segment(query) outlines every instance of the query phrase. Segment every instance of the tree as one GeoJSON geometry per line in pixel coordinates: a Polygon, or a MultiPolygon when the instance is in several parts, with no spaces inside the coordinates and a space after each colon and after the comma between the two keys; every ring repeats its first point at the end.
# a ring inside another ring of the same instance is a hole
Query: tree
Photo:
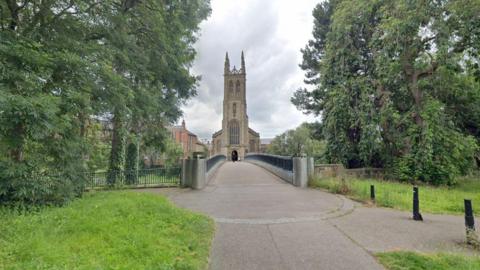
{"type": "MultiPolygon", "coordinates": [[[[455,175],[465,174],[472,165],[472,158],[477,146],[472,137],[462,133],[452,121],[452,115],[444,109],[450,102],[449,98],[442,101],[441,94],[446,87],[455,83],[451,80],[440,77],[440,72],[449,70],[451,75],[458,74],[465,80],[469,78],[463,74],[461,63],[467,49],[464,38],[455,38],[459,21],[454,23],[445,15],[451,12],[451,3],[446,3],[421,1],[417,2],[400,1],[387,3],[383,9],[384,17],[378,28],[380,34],[376,36],[375,47],[378,51],[378,59],[377,66],[379,70],[386,71],[385,84],[396,85],[390,91],[398,112],[405,117],[400,121],[396,121],[396,125],[403,134],[397,146],[401,155],[395,157],[395,169],[400,178],[419,180],[436,183],[452,183],[455,175]]],[[[475,8],[480,12],[480,5],[477,4],[475,8]]]]}
{"type": "MultiPolygon", "coordinates": [[[[314,39],[308,41],[308,44],[301,51],[303,55],[303,60],[299,67],[306,71],[305,78],[305,84],[316,86],[320,83],[321,76],[320,67],[321,62],[325,55],[327,34],[330,32],[331,20],[334,11],[340,0],[330,0],[319,3],[313,10],[314,24],[313,34],[314,39]]],[[[306,88],[299,88],[291,99],[293,104],[306,113],[314,113],[318,115],[321,111],[321,107],[315,106],[321,104],[323,96],[321,91],[313,91],[309,92],[306,88]]]]}
{"type": "Polygon", "coordinates": [[[193,47],[199,23],[209,15],[210,9],[208,0],[190,1],[173,0],[167,3],[155,1],[96,0],[50,1],[30,0],[24,1],[4,0],[0,6],[0,149],[8,155],[0,157],[0,201],[8,201],[44,203],[61,203],[81,193],[87,161],[92,160],[89,133],[90,123],[97,119],[109,119],[112,125],[109,183],[113,185],[117,182],[114,172],[125,168],[125,144],[127,136],[132,133],[141,140],[144,133],[162,130],[161,126],[176,119],[180,114],[179,105],[194,94],[198,78],[190,73],[190,67],[195,55],[193,47]],[[45,180],[31,181],[40,178],[45,180]]]}
{"type": "MultiPolygon", "coordinates": [[[[113,47],[113,66],[115,75],[120,77],[120,82],[125,85],[126,91],[117,99],[113,99],[113,133],[111,161],[109,171],[113,172],[123,167],[124,142],[127,130],[138,136],[151,126],[157,129],[160,124],[176,120],[180,114],[179,106],[181,102],[195,94],[195,90],[198,78],[190,74],[189,70],[195,55],[195,51],[192,46],[196,39],[195,33],[198,29],[198,24],[208,16],[210,9],[207,1],[175,1],[175,5],[168,5],[153,0],[149,1],[134,1],[126,8],[114,9],[113,13],[106,15],[111,17],[115,24],[107,26],[102,32],[107,33],[104,37],[106,48],[113,47]]],[[[116,180],[112,178],[112,185],[116,180]]]]}
{"type": "MultiPolygon", "coordinates": [[[[331,162],[341,162],[348,167],[379,166],[387,168],[398,178],[408,180],[418,180],[435,183],[453,183],[454,176],[467,173],[472,166],[472,160],[478,146],[471,136],[475,134],[477,126],[459,115],[469,115],[468,119],[476,119],[478,112],[475,108],[478,104],[478,83],[475,79],[475,65],[478,61],[478,44],[471,41],[478,41],[478,17],[480,6],[476,1],[459,1],[469,7],[468,11],[460,9],[458,1],[351,1],[331,2],[335,4],[333,12],[314,13],[316,22],[324,22],[322,28],[315,24],[313,40],[308,44],[322,44],[321,50],[304,52],[304,58],[313,59],[305,65],[307,81],[315,71],[318,79],[313,82],[316,88],[311,91],[299,90],[291,100],[300,109],[322,115],[322,128],[327,144],[326,158],[331,162]],[[458,100],[469,100],[465,106],[458,106],[458,100]],[[471,36],[465,33],[466,28],[472,32],[471,36]]],[[[331,5],[325,2],[316,9],[331,5]]]]}
{"type": "Polygon", "coordinates": [[[166,141],[165,148],[164,152],[166,157],[165,164],[167,168],[178,166],[179,163],[183,156],[183,149],[181,145],[170,139],[169,139],[167,140],[166,141]]]}
{"type": "Polygon", "coordinates": [[[286,156],[299,156],[306,155],[318,159],[322,159],[325,149],[324,143],[320,141],[313,138],[313,132],[311,128],[311,124],[305,123],[293,130],[289,130],[275,137],[267,149],[267,153],[286,156]]]}
{"type": "Polygon", "coordinates": [[[83,191],[83,177],[81,173],[85,168],[86,149],[83,136],[85,132],[81,119],[92,111],[89,95],[95,87],[95,75],[97,68],[86,55],[91,48],[90,44],[82,42],[87,26],[82,19],[90,2],[86,0],[74,13],[69,1],[8,1],[0,2],[0,109],[0,146],[5,154],[0,159],[0,166],[2,170],[0,177],[0,201],[22,203],[62,203],[83,191]]]}
{"type": "Polygon", "coordinates": [[[320,44],[317,50],[304,50],[304,59],[312,59],[305,62],[300,66],[307,71],[307,79],[314,73],[318,73],[317,80],[311,82],[317,85],[311,93],[303,89],[298,90],[292,101],[299,108],[317,114],[322,114],[322,127],[327,143],[327,156],[331,163],[343,163],[348,167],[377,166],[382,163],[378,153],[382,150],[378,143],[380,135],[377,127],[379,119],[377,109],[371,100],[375,95],[375,90],[372,84],[372,80],[365,79],[366,76],[371,76],[374,70],[373,57],[368,46],[378,20],[375,15],[379,7],[374,1],[362,3],[353,9],[344,8],[352,3],[347,2],[327,1],[317,6],[316,10],[323,10],[323,12],[315,12],[314,39],[308,44],[320,44]]]}

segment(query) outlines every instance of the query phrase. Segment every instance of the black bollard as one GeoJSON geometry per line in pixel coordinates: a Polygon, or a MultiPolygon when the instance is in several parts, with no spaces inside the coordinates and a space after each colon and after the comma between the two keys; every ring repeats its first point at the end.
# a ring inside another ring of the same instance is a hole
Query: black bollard
{"type": "Polygon", "coordinates": [[[375,189],[374,185],[371,185],[370,188],[370,197],[373,202],[375,202],[375,189]]]}
{"type": "Polygon", "coordinates": [[[480,242],[476,233],[475,234],[475,229],[474,218],[471,200],[464,199],[465,213],[465,217],[466,235],[467,243],[477,248],[480,248],[480,242]]]}
{"type": "Polygon", "coordinates": [[[419,221],[423,221],[423,218],[421,214],[420,215],[419,206],[419,202],[418,187],[414,186],[416,187],[413,187],[413,219],[419,221]]]}
{"type": "Polygon", "coordinates": [[[465,213],[465,224],[466,228],[474,231],[475,229],[474,219],[472,205],[471,200],[464,199],[465,213]]]}

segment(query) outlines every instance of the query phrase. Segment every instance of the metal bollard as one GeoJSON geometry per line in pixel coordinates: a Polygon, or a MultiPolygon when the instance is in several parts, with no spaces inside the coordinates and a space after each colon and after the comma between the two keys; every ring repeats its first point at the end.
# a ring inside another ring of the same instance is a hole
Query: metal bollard
{"type": "Polygon", "coordinates": [[[465,224],[468,229],[475,230],[474,219],[472,205],[471,200],[464,199],[465,213],[465,224]]]}
{"type": "Polygon", "coordinates": [[[413,219],[419,221],[423,221],[423,218],[419,210],[419,200],[418,187],[414,186],[416,187],[413,187],[413,219]]]}
{"type": "Polygon", "coordinates": [[[471,200],[465,199],[464,198],[465,219],[466,233],[467,243],[474,246],[479,246],[479,242],[478,237],[475,232],[475,225],[473,211],[471,200]]]}
{"type": "Polygon", "coordinates": [[[373,202],[375,202],[375,187],[376,186],[372,185],[370,187],[370,197],[373,202]]]}

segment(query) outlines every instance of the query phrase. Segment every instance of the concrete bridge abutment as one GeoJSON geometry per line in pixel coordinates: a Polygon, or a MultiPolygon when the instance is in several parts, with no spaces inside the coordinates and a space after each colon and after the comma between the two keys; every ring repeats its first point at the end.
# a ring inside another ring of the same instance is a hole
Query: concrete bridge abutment
{"type": "Polygon", "coordinates": [[[225,162],[226,158],[225,156],[217,155],[207,160],[207,159],[200,157],[189,159],[184,159],[182,162],[182,168],[181,187],[185,188],[189,187],[193,189],[203,189],[208,183],[217,169],[225,162]]]}

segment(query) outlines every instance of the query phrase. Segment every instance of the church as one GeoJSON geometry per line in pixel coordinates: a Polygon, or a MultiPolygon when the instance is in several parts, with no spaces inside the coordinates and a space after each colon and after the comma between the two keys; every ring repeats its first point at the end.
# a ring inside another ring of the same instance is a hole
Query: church
{"type": "Polygon", "coordinates": [[[244,54],[242,51],[241,58],[241,66],[239,70],[234,66],[231,70],[228,52],[226,55],[224,69],[224,88],[223,111],[222,130],[215,132],[212,136],[212,151],[213,155],[222,154],[226,156],[228,160],[235,160],[238,156],[238,159],[243,160],[246,154],[250,152],[258,152],[260,145],[260,137],[258,133],[249,127],[247,112],[246,93],[246,72],[244,54]]]}

